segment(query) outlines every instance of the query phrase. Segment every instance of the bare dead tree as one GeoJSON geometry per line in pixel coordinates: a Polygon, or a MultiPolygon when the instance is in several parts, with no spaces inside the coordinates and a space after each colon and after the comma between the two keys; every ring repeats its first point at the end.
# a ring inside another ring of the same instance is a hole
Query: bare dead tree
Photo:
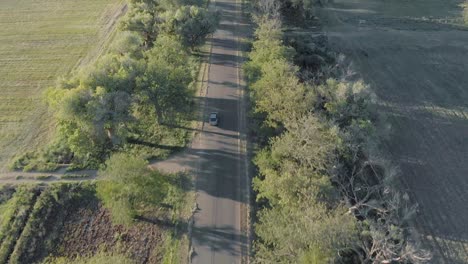
{"type": "Polygon", "coordinates": [[[355,251],[363,263],[427,263],[431,258],[431,253],[421,249],[420,245],[413,241],[409,238],[410,229],[408,222],[416,212],[417,206],[411,203],[407,194],[402,194],[389,185],[385,179],[394,177],[394,171],[391,167],[387,168],[382,164],[377,164],[369,160],[362,162],[359,159],[359,152],[355,151],[351,163],[354,164],[350,174],[345,176],[341,175],[333,178],[337,185],[346,198],[349,204],[349,209],[348,213],[355,215],[358,219],[365,219],[369,227],[367,234],[360,240],[359,250],[355,251]],[[377,182],[368,180],[368,177],[374,177],[380,180],[377,182]],[[384,175],[377,175],[383,171],[384,175]]]}

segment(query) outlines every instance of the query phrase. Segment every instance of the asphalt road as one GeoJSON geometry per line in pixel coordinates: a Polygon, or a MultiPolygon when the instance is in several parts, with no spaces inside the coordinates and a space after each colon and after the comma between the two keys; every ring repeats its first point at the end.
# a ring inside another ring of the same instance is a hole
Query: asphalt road
{"type": "Polygon", "coordinates": [[[170,172],[185,170],[196,171],[197,204],[198,208],[194,216],[194,223],[192,231],[192,245],[193,251],[191,263],[202,264],[227,264],[244,262],[247,248],[247,238],[240,223],[245,216],[245,203],[248,199],[246,179],[246,159],[243,140],[240,139],[245,137],[245,115],[242,97],[242,86],[240,80],[240,65],[241,61],[238,38],[242,27],[241,4],[233,0],[216,1],[211,3],[221,12],[221,21],[218,29],[210,40],[212,47],[209,64],[207,89],[205,97],[198,98],[204,102],[203,106],[205,123],[194,140],[190,149],[167,160],[152,165],[153,167],[170,172]],[[220,121],[218,126],[211,126],[207,121],[210,112],[219,112],[220,121]]]}
{"type": "Polygon", "coordinates": [[[239,68],[240,62],[237,29],[241,17],[239,4],[234,0],[215,1],[215,5],[222,13],[221,24],[211,40],[212,48],[208,78],[208,88],[205,100],[205,118],[212,112],[219,112],[220,122],[218,126],[210,126],[206,122],[199,139],[193,147],[199,156],[199,163],[197,183],[198,196],[197,201],[200,210],[195,214],[192,243],[195,254],[191,262],[200,264],[219,263],[241,263],[242,253],[245,249],[245,238],[241,231],[241,215],[243,196],[243,186],[241,178],[245,177],[243,165],[245,158],[240,143],[240,133],[243,126],[243,107],[241,107],[241,89],[239,77],[239,68]]]}

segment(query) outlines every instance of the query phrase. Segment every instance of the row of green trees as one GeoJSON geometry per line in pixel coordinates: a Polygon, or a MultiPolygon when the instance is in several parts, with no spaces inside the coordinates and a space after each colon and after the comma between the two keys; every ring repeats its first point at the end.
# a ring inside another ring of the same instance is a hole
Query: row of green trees
{"type": "Polygon", "coordinates": [[[282,25],[276,14],[267,12],[255,17],[257,28],[249,62],[245,65],[253,106],[254,128],[259,148],[254,161],[259,171],[253,182],[259,208],[255,228],[257,238],[255,245],[255,262],[260,263],[380,263],[384,262],[415,263],[427,260],[427,256],[421,253],[411,241],[407,230],[407,221],[413,210],[407,201],[407,196],[401,196],[392,185],[388,184],[393,172],[383,162],[376,162],[371,154],[376,145],[375,126],[377,119],[372,108],[373,95],[361,81],[351,83],[329,79],[320,83],[309,81],[292,62],[295,55],[295,50],[283,44],[282,25]]]}
{"type": "Polygon", "coordinates": [[[256,244],[256,262],[261,263],[308,263],[312,260],[322,263],[332,259],[340,252],[349,248],[357,236],[357,225],[352,216],[345,213],[346,209],[339,199],[339,195],[333,187],[330,178],[335,163],[337,146],[340,142],[339,135],[339,128],[323,116],[312,112],[319,96],[316,91],[301,82],[297,76],[298,68],[291,63],[294,50],[283,45],[280,20],[258,18],[258,27],[255,34],[256,38],[249,60],[245,67],[249,79],[255,114],[260,121],[259,133],[269,140],[261,140],[262,147],[254,159],[260,174],[253,180],[254,188],[257,192],[257,200],[263,207],[258,214],[258,222],[254,228],[258,237],[256,244]]]}
{"type": "MultiPolygon", "coordinates": [[[[131,0],[128,13],[121,22],[120,29],[108,53],[102,57],[94,64],[71,77],[60,81],[57,86],[47,90],[46,95],[47,101],[58,123],[58,137],[49,148],[61,150],[61,155],[48,155],[42,159],[44,164],[70,162],[86,167],[95,167],[117,149],[123,149],[131,139],[147,138],[154,145],[160,144],[164,137],[171,137],[164,125],[180,124],[190,114],[193,91],[190,87],[196,77],[198,65],[193,55],[194,49],[203,43],[208,34],[214,31],[219,17],[201,6],[204,2],[151,0],[131,0]]],[[[24,168],[33,163],[35,158],[30,155],[16,162],[15,167],[24,168]]],[[[185,137],[179,138],[173,137],[173,141],[178,145],[183,145],[185,137]]],[[[41,168],[38,164],[29,168],[34,169],[41,168]]]]}

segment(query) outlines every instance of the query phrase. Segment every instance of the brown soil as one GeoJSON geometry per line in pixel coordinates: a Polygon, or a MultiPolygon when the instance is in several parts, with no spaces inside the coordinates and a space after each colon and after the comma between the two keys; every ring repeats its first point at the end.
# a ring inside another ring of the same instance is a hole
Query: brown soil
{"type": "Polygon", "coordinates": [[[327,34],[332,48],[346,56],[353,65],[348,72],[349,77],[362,79],[371,86],[379,98],[379,110],[387,116],[392,132],[383,149],[400,168],[402,182],[413,200],[420,205],[415,225],[420,233],[423,244],[435,254],[431,263],[468,263],[468,102],[468,29],[463,26],[450,24],[460,20],[462,10],[459,6],[462,0],[415,0],[411,1],[353,0],[334,0],[334,4],[323,10],[327,34]]]}
{"type": "Polygon", "coordinates": [[[78,256],[88,256],[93,255],[100,251],[113,252],[126,254],[137,263],[160,263],[162,255],[158,253],[157,247],[163,245],[163,235],[165,231],[159,226],[153,223],[141,222],[129,228],[119,225],[112,225],[109,212],[101,206],[97,204],[93,204],[74,212],[66,219],[62,233],[62,239],[57,244],[61,249],[54,256],[64,256],[72,258],[78,256]]]}

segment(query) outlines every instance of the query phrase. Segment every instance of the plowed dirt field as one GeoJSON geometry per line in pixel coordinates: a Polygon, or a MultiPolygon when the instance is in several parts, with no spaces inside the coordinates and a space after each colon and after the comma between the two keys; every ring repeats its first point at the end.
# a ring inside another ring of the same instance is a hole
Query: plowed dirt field
{"type": "Polygon", "coordinates": [[[462,1],[446,0],[383,1],[379,0],[336,0],[322,11],[325,18],[326,30],[332,49],[345,55],[351,63],[352,75],[362,79],[371,86],[379,98],[379,110],[386,114],[391,128],[391,135],[386,141],[384,150],[399,167],[402,181],[413,200],[419,204],[419,208],[415,224],[425,246],[435,254],[432,263],[468,263],[468,28],[462,25],[463,17],[462,1]]]}

